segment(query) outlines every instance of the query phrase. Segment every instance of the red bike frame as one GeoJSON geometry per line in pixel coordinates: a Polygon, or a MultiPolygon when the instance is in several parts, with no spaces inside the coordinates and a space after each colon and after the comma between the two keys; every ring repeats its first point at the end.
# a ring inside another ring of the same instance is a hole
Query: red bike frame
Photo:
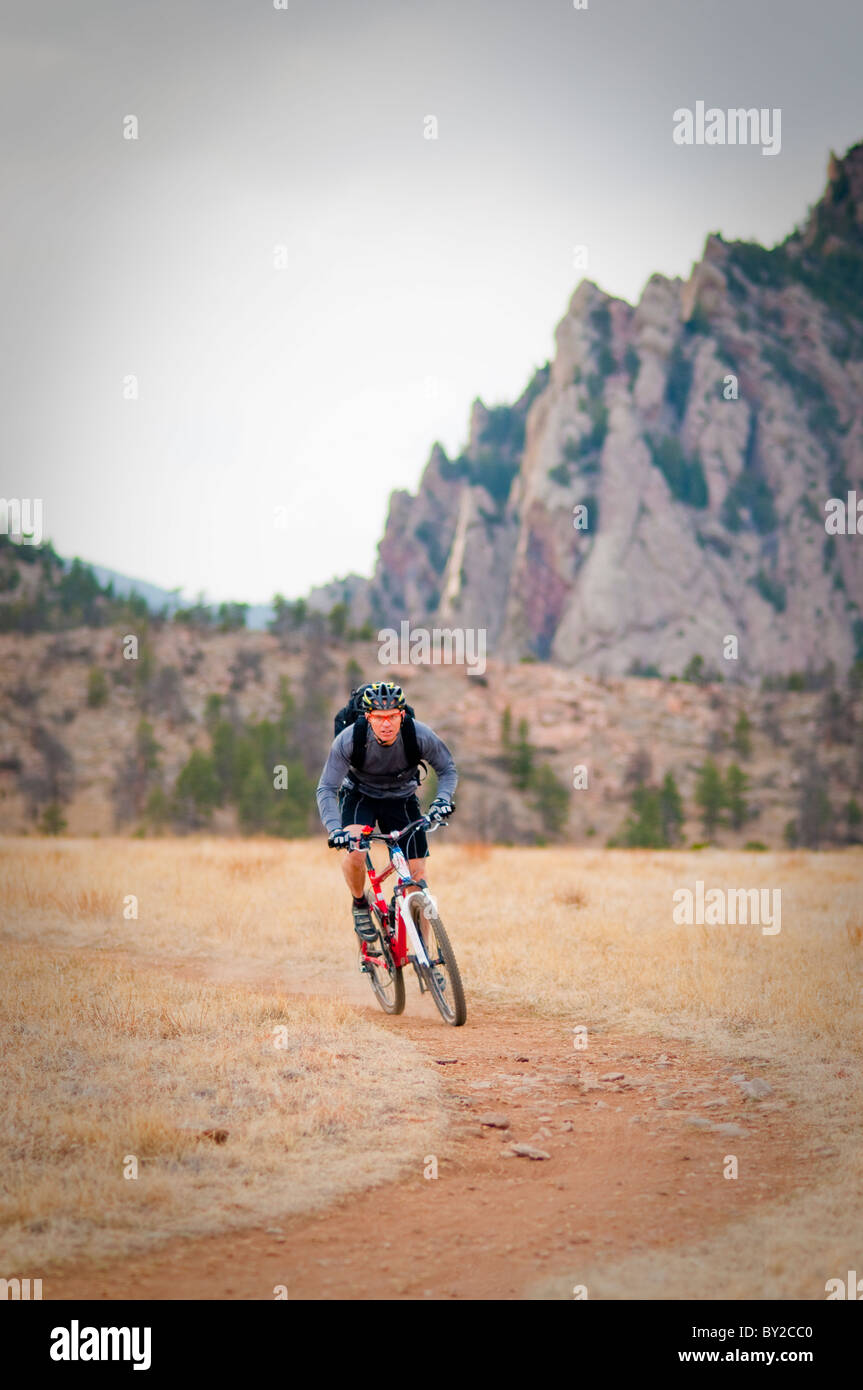
{"type": "MultiPolygon", "coordinates": [[[[381,891],[381,886],[388,877],[397,870],[392,858],[387,867],[380,872],[376,871],[366,844],[365,849],[366,867],[377,907],[386,926],[395,968],[400,968],[409,963],[405,926],[401,912],[395,911],[395,934],[390,936],[392,926],[389,916],[389,907],[381,891]]],[[[389,834],[374,834],[372,826],[363,826],[356,847],[362,847],[362,842],[372,838],[395,846],[400,838],[420,825],[425,825],[427,830],[440,827],[430,825],[427,817],[389,834]]],[[[424,888],[426,882],[400,876],[400,880],[394,891],[394,897],[402,896],[408,887],[424,888]]],[[[363,961],[373,968],[379,968],[382,963],[381,957],[369,955],[365,941],[361,941],[361,953],[363,961]]]]}

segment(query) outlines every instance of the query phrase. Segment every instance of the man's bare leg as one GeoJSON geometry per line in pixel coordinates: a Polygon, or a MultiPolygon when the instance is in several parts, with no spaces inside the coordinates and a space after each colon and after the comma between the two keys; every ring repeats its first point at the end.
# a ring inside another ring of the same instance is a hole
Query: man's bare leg
{"type": "MultiPolygon", "coordinates": [[[[344,876],[353,897],[358,898],[363,897],[366,876],[365,857],[365,851],[353,850],[344,855],[341,868],[344,876]]],[[[357,837],[364,828],[360,825],[356,824],[345,827],[352,837],[357,837]]]]}
{"type": "MultiPolygon", "coordinates": [[[[411,875],[415,880],[419,880],[425,877],[425,872],[426,858],[412,859],[408,861],[411,875]]],[[[417,891],[413,889],[409,889],[408,892],[417,891]]]]}
{"type": "MultiPolygon", "coordinates": [[[[363,896],[366,878],[365,851],[353,850],[344,855],[341,868],[346,882],[353,896],[357,898],[363,896]]],[[[425,866],[427,861],[425,857],[408,860],[411,877],[418,880],[425,876],[425,866]]],[[[363,827],[358,824],[345,827],[353,838],[358,836],[363,827]]]]}

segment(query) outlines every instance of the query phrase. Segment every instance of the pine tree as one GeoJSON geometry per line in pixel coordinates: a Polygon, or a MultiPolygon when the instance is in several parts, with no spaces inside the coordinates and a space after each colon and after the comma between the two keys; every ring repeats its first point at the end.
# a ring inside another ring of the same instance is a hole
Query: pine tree
{"type": "Polygon", "coordinates": [[[191,828],[196,828],[208,822],[215,806],[219,805],[221,790],[212,758],[199,749],[194,749],[178,776],[174,790],[174,817],[179,824],[191,828]]]}
{"type": "Polygon", "coordinates": [[[205,726],[212,736],[215,727],[221,718],[221,714],[223,701],[223,695],[216,693],[212,693],[207,696],[205,703],[204,718],[205,726]]]}
{"type": "Polygon", "coordinates": [[[273,807],[273,790],[260,763],[255,763],[249,769],[243,782],[237,806],[239,823],[245,831],[260,831],[266,828],[271,819],[273,807]]]}
{"type": "Polygon", "coordinates": [[[279,692],[280,712],[278,724],[280,736],[285,746],[285,753],[293,746],[295,734],[296,704],[286,677],[282,676],[279,685],[279,692]]]}
{"type": "Polygon", "coordinates": [[[247,603],[221,602],[218,607],[217,613],[218,629],[222,633],[239,630],[245,627],[247,611],[249,606],[247,603]]]}
{"type": "Polygon", "coordinates": [[[339,602],[330,609],[328,616],[328,620],[331,633],[338,638],[343,637],[347,631],[348,613],[348,608],[347,604],[343,602],[339,602]]]}
{"type": "Polygon", "coordinates": [[[236,737],[233,725],[227,720],[221,719],[211,728],[211,754],[214,768],[220,791],[220,804],[226,799],[230,799],[234,791],[234,766],[236,747],[236,737]]]}
{"type": "Polygon", "coordinates": [[[268,785],[271,810],[266,827],[269,832],[284,837],[306,836],[318,825],[315,806],[315,790],[317,779],[308,776],[300,762],[291,760],[287,765],[288,785],[286,789],[275,789],[272,785],[272,769],[270,769],[268,785]]]}
{"type": "Polygon", "coordinates": [[[670,846],[679,842],[682,837],[682,828],[684,819],[683,804],[673,773],[666,772],[659,795],[659,815],[663,844],[670,846]]]}
{"type": "Polygon", "coordinates": [[[276,635],[283,635],[291,625],[290,605],[281,593],[276,593],[270,603],[273,610],[273,617],[268,621],[267,626],[268,631],[276,635]]]}
{"type": "Polygon", "coordinates": [[[802,781],[799,794],[797,821],[797,832],[800,845],[809,848],[818,849],[823,839],[829,835],[832,818],[832,810],[827,792],[825,772],[813,757],[802,781]]]}
{"type": "Polygon", "coordinates": [[[704,684],[706,680],[704,669],[704,658],[699,654],[695,654],[690,659],[681,675],[681,680],[687,682],[695,683],[699,685],[704,684]]]}
{"type": "Polygon", "coordinates": [[[101,668],[93,666],[88,673],[87,696],[87,705],[91,708],[101,708],[107,701],[109,692],[108,683],[104,673],[101,668]]]}
{"type": "Polygon", "coordinates": [[[43,834],[55,836],[61,834],[66,828],[67,822],[63,814],[62,807],[58,801],[51,801],[44,808],[38,827],[43,834]]]}
{"type": "Polygon", "coordinates": [[[528,739],[528,724],[526,719],[521,719],[519,723],[517,740],[511,751],[510,768],[513,782],[516,787],[523,790],[530,786],[534,773],[534,751],[528,739]]]}
{"type": "Polygon", "coordinates": [[[663,830],[659,791],[654,787],[640,785],[633,790],[631,798],[631,813],[625,822],[621,837],[624,846],[634,848],[665,848],[666,842],[663,830]]]}
{"type": "Polygon", "coordinates": [[[823,695],[817,715],[819,729],[822,741],[827,744],[854,742],[854,726],[853,705],[850,700],[847,705],[840,691],[829,688],[823,695]]]}
{"type": "Polygon", "coordinates": [[[724,786],[720,772],[713,759],[708,758],[697,772],[695,799],[701,811],[703,832],[708,839],[712,838],[720,821],[721,812],[726,802],[724,786]]]}
{"type": "Polygon", "coordinates": [[[541,817],[544,828],[552,834],[562,833],[568,818],[570,791],[556,775],[549,764],[543,762],[533,775],[532,784],[536,793],[534,805],[541,817]]]}
{"type": "Polygon", "coordinates": [[[502,714],[500,730],[500,742],[503,749],[507,754],[511,750],[512,742],[512,716],[510,707],[507,705],[502,714]]]}
{"type": "Polygon", "coordinates": [[[745,798],[745,794],[749,787],[749,778],[736,763],[732,763],[727,770],[725,785],[725,796],[732,827],[739,830],[750,816],[745,798]]]}
{"type": "Polygon", "coordinates": [[[158,756],[161,749],[155,738],[153,727],[149,721],[142,718],[137,724],[133,746],[123,757],[117,768],[111,794],[114,805],[115,821],[120,825],[141,814],[149,791],[162,780],[158,756]]]}
{"type": "Polygon", "coordinates": [[[147,799],[144,809],[144,818],[159,831],[170,818],[171,808],[170,802],[162,786],[158,785],[151,790],[147,799]]]}
{"type": "Polygon", "coordinates": [[[751,753],[751,723],[745,711],[742,709],[734,725],[733,736],[733,745],[738,754],[742,757],[749,757],[751,753]]]}
{"type": "Polygon", "coordinates": [[[650,782],[652,771],[652,760],[649,751],[640,746],[629,758],[624,774],[624,787],[628,788],[644,785],[650,782]]]}

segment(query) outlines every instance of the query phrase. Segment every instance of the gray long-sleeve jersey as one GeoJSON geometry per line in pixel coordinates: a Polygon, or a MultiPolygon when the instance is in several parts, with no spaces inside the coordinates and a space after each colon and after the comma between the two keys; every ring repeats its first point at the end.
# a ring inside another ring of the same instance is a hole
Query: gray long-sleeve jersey
{"type": "MultiPolygon", "coordinates": [[[[316,797],[321,820],[329,834],[342,827],[338,803],[338,792],[349,772],[352,783],[366,796],[382,798],[406,798],[417,790],[418,783],[413,768],[408,768],[401,732],[390,747],[379,744],[368,725],[364,766],[361,771],[351,771],[349,760],[352,749],[353,727],[349,726],[334,739],[317,787],[316,797]]],[[[458,780],[455,764],[449,749],[430,727],[415,720],[415,729],[421,758],[435,770],[438,778],[438,795],[447,795],[451,800],[458,780]]]]}

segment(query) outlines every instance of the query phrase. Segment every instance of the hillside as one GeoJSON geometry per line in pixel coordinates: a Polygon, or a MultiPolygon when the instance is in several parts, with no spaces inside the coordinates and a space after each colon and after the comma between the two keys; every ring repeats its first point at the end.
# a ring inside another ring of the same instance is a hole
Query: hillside
{"type": "MultiPolygon", "coordinates": [[[[332,734],[332,716],[356,681],[381,675],[374,643],[334,638],[319,619],[304,630],[282,634],[203,631],[182,623],[166,622],[0,636],[0,831],[64,828],[75,834],[241,829],[295,835],[319,831],[312,792],[332,734]],[[124,659],[124,637],[139,634],[138,659],[124,659]],[[273,790],[273,767],[288,768],[288,790],[273,790]]],[[[746,818],[735,828],[727,805],[709,839],[735,847],[751,840],[781,847],[791,820],[801,842],[840,845],[859,836],[853,807],[863,800],[863,707],[859,667],[848,682],[837,681],[829,670],[794,677],[788,687],[754,689],[706,681],[695,663],[690,681],[593,677],[555,665],[490,661],[485,676],[473,678],[457,667],[393,667],[389,673],[402,682],[420,718],[432,724],[453,748],[461,777],[451,838],[527,843],[543,840],[601,844],[620,834],[628,814],[642,815],[643,829],[630,843],[655,842],[653,792],[671,772],[683,799],[683,843],[706,839],[695,797],[699,770],[712,757],[725,780],[735,764],[749,781],[741,787],[746,818]],[[511,747],[502,746],[501,729],[508,708],[511,747]]]]}

